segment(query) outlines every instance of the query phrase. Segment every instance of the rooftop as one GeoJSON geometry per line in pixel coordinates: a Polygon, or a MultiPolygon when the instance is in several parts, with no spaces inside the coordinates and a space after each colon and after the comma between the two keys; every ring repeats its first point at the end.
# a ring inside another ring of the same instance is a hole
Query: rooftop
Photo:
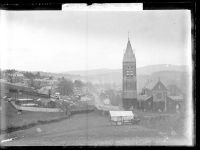
{"type": "Polygon", "coordinates": [[[165,86],[166,89],[166,83],[162,81],[159,79],[153,79],[155,80],[152,79],[147,81],[145,86],[143,87],[151,90],[156,86],[156,85],[159,81],[160,82],[165,86]]]}
{"type": "Polygon", "coordinates": [[[179,96],[168,96],[169,98],[175,101],[182,101],[183,100],[183,96],[181,95],[177,95],[179,96]]]}
{"type": "Polygon", "coordinates": [[[131,111],[110,111],[110,115],[114,117],[115,116],[134,116],[133,112],[131,111]]]}

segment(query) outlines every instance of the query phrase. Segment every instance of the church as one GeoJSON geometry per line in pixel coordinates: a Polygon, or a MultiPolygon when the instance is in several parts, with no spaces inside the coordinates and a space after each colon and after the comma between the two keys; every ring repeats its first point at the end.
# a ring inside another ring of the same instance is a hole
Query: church
{"type": "Polygon", "coordinates": [[[125,52],[123,58],[123,76],[122,99],[123,99],[122,102],[124,109],[127,110],[131,108],[136,108],[138,107],[137,96],[137,86],[136,69],[136,58],[131,45],[129,37],[128,40],[125,52]]]}
{"type": "Polygon", "coordinates": [[[123,64],[123,70],[122,74],[123,78],[122,93],[122,103],[123,107],[125,110],[136,109],[141,109],[147,111],[157,111],[164,112],[168,111],[171,112],[175,112],[179,111],[183,107],[184,109],[183,99],[184,101],[182,94],[174,95],[170,95],[169,93],[169,89],[165,86],[168,84],[163,84],[163,81],[159,80],[154,82],[149,82],[142,90],[142,94],[138,94],[137,89],[137,84],[136,63],[136,57],[131,45],[130,39],[128,37],[128,40],[125,52],[123,57],[123,61],[122,66],[123,64]]]}

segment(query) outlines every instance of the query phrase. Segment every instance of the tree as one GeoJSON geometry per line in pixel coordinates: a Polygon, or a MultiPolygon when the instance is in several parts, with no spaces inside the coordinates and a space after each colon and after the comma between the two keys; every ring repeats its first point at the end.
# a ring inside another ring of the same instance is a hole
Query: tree
{"type": "Polygon", "coordinates": [[[3,73],[0,68],[0,79],[3,78],[2,75],[3,77],[3,73]]]}
{"type": "Polygon", "coordinates": [[[32,77],[30,80],[30,86],[34,88],[34,89],[38,89],[42,88],[41,83],[40,82],[36,82],[32,77]]]}
{"type": "Polygon", "coordinates": [[[35,79],[36,78],[34,74],[30,72],[25,72],[24,75],[26,78],[31,79],[35,79]]]}
{"type": "Polygon", "coordinates": [[[55,78],[53,76],[49,76],[49,80],[53,80],[55,78]]]}
{"type": "Polygon", "coordinates": [[[85,85],[84,84],[83,82],[79,80],[75,80],[74,82],[74,86],[80,88],[81,88],[85,85]]]}
{"type": "Polygon", "coordinates": [[[71,80],[67,80],[64,78],[62,78],[59,82],[57,86],[58,86],[58,92],[62,95],[69,95],[73,94],[73,82],[71,80]]]}
{"type": "Polygon", "coordinates": [[[5,71],[8,77],[8,81],[12,83],[13,82],[14,74],[14,73],[17,71],[13,69],[9,69],[5,71]]]}
{"type": "Polygon", "coordinates": [[[96,92],[96,89],[94,85],[90,82],[86,82],[85,85],[89,91],[94,92],[96,92]]]}
{"type": "Polygon", "coordinates": [[[37,78],[41,78],[40,72],[36,72],[38,73],[34,76],[37,78]]]}

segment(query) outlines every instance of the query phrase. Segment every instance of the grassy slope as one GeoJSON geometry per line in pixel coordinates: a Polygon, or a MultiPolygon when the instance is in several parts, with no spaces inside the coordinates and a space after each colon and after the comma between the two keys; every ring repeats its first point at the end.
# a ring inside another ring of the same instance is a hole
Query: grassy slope
{"type": "Polygon", "coordinates": [[[139,117],[141,120],[140,125],[145,126],[145,127],[158,130],[162,132],[166,132],[171,133],[173,131],[177,132],[175,133],[182,136],[184,133],[186,126],[186,116],[183,112],[179,113],[160,113],[162,114],[156,113],[140,112],[136,112],[136,113],[139,117]]]}
{"type": "Polygon", "coordinates": [[[32,123],[37,123],[39,120],[46,121],[54,119],[57,119],[66,116],[64,113],[51,113],[34,112],[24,112],[23,110],[21,114],[18,114],[17,110],[8,102],[5,102],[5,108],[1,110],[1,121],[5,121],[7,127],[16,127],[29,124],[32,123]],[[3,111],[5,111],[5,115],[3,117],[2,112],[3,111]]]}
{"type": "MultiPolygon", "coordinates": [[[[19,140],[14,140],[16,141],[5,143],[12,145],[116,145],[138,145],[153,144],[157,145],[162,144],[167,144],[169,141],[164,142],[165,138],[159,134],[160,130],[152,129],[146,127],[142,124],[135,125],[113,126],[110,123],[108,117],[107,117],[94,112],[89,114],[78,114],[73,116],[69,119],[63,120],[63,121],[45,125],[41,125],[25,130],[12,133],[14,137],[15,136],[19,137],[19,140]],[[38,127],[42,132],[37,132],[38,127]]],[[[172,136],[168,139],[175,143],[174,138],[180,140],[182,139],[172,136]]],[[[185,144],[179,142],[179,144],[185,144]]]]}

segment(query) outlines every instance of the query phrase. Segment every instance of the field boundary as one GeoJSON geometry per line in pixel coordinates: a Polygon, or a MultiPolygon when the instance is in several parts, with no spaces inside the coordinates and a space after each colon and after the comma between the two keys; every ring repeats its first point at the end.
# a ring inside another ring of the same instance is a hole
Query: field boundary
{"type": "Polygon", "coordinates": [[[0,134],[4,134],[14,132],[16,131],[28,129],[34,127],[38,125],[42,125],[52,123],[58,122],[69,118],[74,115],[84,113],[89,113],[95,111],[93,110],[86,110],[80,111],[80,110],[78,111],[74,111],[69,115],[59,118],[48,120],[39,120],[35,122],[24,125],[18,126],[8,127],[7,129],[3,130],[1,128],[0,133],[0,134]]]}

